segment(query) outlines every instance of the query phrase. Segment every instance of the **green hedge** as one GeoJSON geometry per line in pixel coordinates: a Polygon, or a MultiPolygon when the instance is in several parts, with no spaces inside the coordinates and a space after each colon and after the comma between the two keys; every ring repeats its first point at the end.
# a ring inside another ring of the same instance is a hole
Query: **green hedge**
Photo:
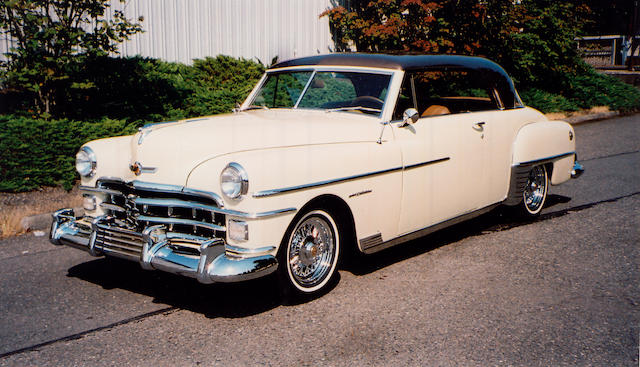
{"type": "Polygon", "coordinates": [[[67,90],[67,96],[59,99],[66,101],[65,106],[59,106],[60,117],[81,120],[107,118],[152,121],[184,118],[228,112],[232,110],[236,103],[241,103],[264,72],[264,67],[260,64],[249,60],[232,58],[227,56],[219,56],[214,58],[197,59],[190,65],[140,57],[120,58],[100,58],[89,61],[71,78],[79,81],[74,84],[79,87],[67,90]]]}
{"type": "Polygon", "coordinates": [[[524,89],[520,86],[520,94],[525,104],[545,112],[564,112],[601,106],[607,106],[612,110],[628,113],[640,110],[640,90],[616,78],[598,73],[592,69],[569,78],[569,85],[560,92],[553,92],[536,88],[524,89]]]}
{"type": "Polygon", "coordinates": [[[87,123],[79,121],[61,120],[48,121],[8,115],[0,115],[0,191],[9,191],[16,192],[33,190],[43,186],[56,186],[61,185],[66,189],[70,189],[78,177],[75,171],[75,154],[83,143],[103,137],[130,134],[136,132],[136,125],[122,120],[115,120],[105,119],[99,122],[87,123]]]}

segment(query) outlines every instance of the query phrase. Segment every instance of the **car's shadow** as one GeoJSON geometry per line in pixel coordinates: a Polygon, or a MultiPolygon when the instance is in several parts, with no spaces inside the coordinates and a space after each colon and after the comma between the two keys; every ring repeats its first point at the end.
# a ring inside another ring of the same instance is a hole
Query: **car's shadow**
{"type": "MultiPolygon", "coordinates": [[[[211,318],[220,317],[232,318],[249,316],[264,312],[284,304],[299,303],[309,300],[284,300],[278,286],[277,278],[273,275],[259,279],[239,283],[203,285],[195,280],[158,271],[145,271],[135,262],[111,258],[102,258],[76,265],[68,270],[68,276],[78,278],[98,285],[106,289],[122,289],[152,297],[154,302],[199,313],[211,318]]],[[[371,255],[354,257],[344,263],[342,269],[359,276],[365,275],[393,264],[474,235],[503,230],[550,218],[544,215],[534,220],[519,220],[514,217],[508,208],[500,207],[486,214],[441,230],[424,237],[385,250],[371,255]]],[[[549,195],[545,207],[551,207],[558,204],[568,202],[570,198],[557,195],[549,195]]],[[[566,214],[566,210],[554,213],[552,217],[566,214]]]]}
{"type": "Polygon", "coordinates": [[[219,317],[231,318],[248,316],[260,313],[279,306],[281,302],[275,279],[271,276],[251,281],[232,284],[225,284],[221,283],[208,285],[198,283],[196,280],[159,271],[147,271],[142,269],[138,263],[114,258],[100,258],[95,260],[79,264],[68,270],[68,276],[78,278],[99,285],[106,289],[123,289],[131,292],[145,295],[153,298],[153,302],[167,305],[196,312],[212,318],[219,317]]]}

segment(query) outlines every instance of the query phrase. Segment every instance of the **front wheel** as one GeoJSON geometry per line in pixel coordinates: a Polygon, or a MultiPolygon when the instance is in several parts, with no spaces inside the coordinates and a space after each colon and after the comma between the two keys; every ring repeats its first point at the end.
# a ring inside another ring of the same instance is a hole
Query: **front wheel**
{"type": "Polygon", "coordinates": [[[543,165],[533,167],[529,173],[526,185],[523,192],[523,200],[521,204],[521,209],[522,213],[528,216],[538,216],[544,205],[546,199],[548,188],[548,183],[549,183],[546,169],[544,165],[543,165]]]}
{"type": "Polygon", "coordinates": [[[288,288],[283,290],[285,294],[291,291],[298,295],[310,295],[319,292],[325,288],[335,276],[340,250],[340,236],[336,222],[328,212],[319,209],[306,212],[296,223],[286,235],[279,253],[279,262],[280,266],[279,273],[281,281],[281,286],[288,288]]]}

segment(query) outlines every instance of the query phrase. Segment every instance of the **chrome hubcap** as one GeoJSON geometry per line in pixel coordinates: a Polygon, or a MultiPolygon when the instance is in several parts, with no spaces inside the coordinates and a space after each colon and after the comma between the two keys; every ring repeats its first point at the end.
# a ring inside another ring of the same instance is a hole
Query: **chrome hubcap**
{"type": "Polygon", "coordinates": [[[331,270],[335,254],[335,235],[330,224],[320,216],[313,216],[303,221],[295,230],[292,236],[289,247],[289,267],[292,275],[297,283],[305,287],[311,287],[323,281],[331,270]]]}
{"type": "Polygon", "coordinates": [[[542,206],[545,197],[547,180],[544,168],[541,166],[536,166],[530,171],[523,195],[525,204],[529,211],[536,212],[542,206]]]}

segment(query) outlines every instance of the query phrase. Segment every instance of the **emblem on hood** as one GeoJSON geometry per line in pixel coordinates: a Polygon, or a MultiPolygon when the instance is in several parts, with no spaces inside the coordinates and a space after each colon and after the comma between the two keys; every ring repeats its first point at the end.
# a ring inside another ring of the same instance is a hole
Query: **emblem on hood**
{"type": "Polygon", "coordinates": [[[130,170],[138,176],[142,173],[154,173],[157,171],[157,167],[146,167],[141,164],[142,163],[136,162],[129,166],[130,170]]]}

